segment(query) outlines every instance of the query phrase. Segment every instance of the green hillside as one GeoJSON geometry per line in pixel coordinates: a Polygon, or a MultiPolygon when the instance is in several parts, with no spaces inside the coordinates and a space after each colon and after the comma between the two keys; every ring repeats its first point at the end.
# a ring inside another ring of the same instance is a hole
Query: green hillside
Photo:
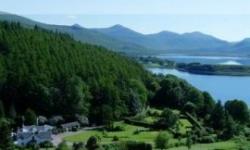
{"type": "MultiPolygon", "coordinates": [[[[118,118],[120,115],[130,113],[128,109],[131,91],[133,88],[133,94],[141,95],[145,94],[146,90],[144,84],[150,76],[140,65],[128,58],[120,56],[102,47],[94,46],[74,41],[70,36],[59,33],[53,33],[40,28],[31,29],[23,28],[18,24],[14,23],[0,22],[0,69],[1,97],[8,110],[15,108],[15,112],[22,112],[28,108],[32,108],[38,113],[48,115],[62,114],[67,115],[79,113],[88,115],[101,116],[103,107],[115,113],[114,115],[118,118]]],[[[138,102],[142,104],[145,102],[138,102]]]]}

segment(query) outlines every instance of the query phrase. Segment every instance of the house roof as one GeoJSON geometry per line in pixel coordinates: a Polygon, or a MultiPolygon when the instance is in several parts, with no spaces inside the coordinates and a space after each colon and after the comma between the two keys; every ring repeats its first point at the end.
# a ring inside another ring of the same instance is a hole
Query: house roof
{"type": "Polygon", "coordinates": [[[35,138],[43,139],[47,139],[48,140],[52,139],[52,135],[51,132],[47,131],[49,132],[42,132],[35,135],[35,138]]]}
{"type": "Polygon", "coordinates": [[[30,126],[23,126],[22,131],[25,132],[43,132],[51,130],[55,127],[47,125],[39,126],[32,125],[30,126]]]}
{"type": "Polygon", "coordinates": [[[32,135],[33,137],[33,133],[27,132],[29,133],[18,133],[17,136],[18,139],[26,139],[31,137],[32,135]]]}

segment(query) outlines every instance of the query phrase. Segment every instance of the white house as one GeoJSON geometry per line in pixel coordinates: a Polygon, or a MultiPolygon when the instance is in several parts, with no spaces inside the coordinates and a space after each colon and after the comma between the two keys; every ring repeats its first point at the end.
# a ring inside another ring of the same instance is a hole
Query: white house
{"type": "Polygon", "coordinates": [[[24,126],[20,129],[18,129],[17,133],[14,134],[15,144],[20,146],[24,146],[28,144],[30,142],[37,142],[35,143],[39,144],[46,141],[51,141],[52,139],[52,130],[54,127],[48,125],[38,126],[32,125],[30,126],[24,126]]]}

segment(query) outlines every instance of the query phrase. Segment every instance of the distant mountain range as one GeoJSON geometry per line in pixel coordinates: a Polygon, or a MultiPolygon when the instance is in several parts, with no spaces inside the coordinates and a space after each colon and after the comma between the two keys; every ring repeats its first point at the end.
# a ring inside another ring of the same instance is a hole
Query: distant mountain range
{"type": "Polygon", "coordinates": [[[172,32],[167,31],[163,31],[158,33],[152,34],[143,34],[132,30],[121,25],[115,25],[111,27],[107,28],[95,28],[91,29],[85,28],[77,24],[71,26],[59,25],[53,25],[42,23],[20,16],[7,13],[0,12],[0,20],[19,22],[26,27],[33,27],[36,25],[49,30],[61,32],[70,34],[72,36],[77,40],[84,42],[102,46],[106,47],[112,50],[130,55],[152,55],[174,53],[178,53],[190,55],[194,54],[203,55],[209,54],[210,55],[250,55],[250,38],[247,38],[241,41],[237,42],[230,42],[223,40],[217,38],[210,35],[204,34],[200,32],[195,32],[180,34],[172,32]]]}

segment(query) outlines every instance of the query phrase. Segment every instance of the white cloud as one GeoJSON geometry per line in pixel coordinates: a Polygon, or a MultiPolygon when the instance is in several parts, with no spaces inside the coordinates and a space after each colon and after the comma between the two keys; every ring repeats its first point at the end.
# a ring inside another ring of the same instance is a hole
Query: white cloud
{"type": "Polygon", "coordinates": [[[77,19],[77,16],[73,15],[69,15],[65,17],[68,17],[66,18],[73,19],[77,19]]]}

